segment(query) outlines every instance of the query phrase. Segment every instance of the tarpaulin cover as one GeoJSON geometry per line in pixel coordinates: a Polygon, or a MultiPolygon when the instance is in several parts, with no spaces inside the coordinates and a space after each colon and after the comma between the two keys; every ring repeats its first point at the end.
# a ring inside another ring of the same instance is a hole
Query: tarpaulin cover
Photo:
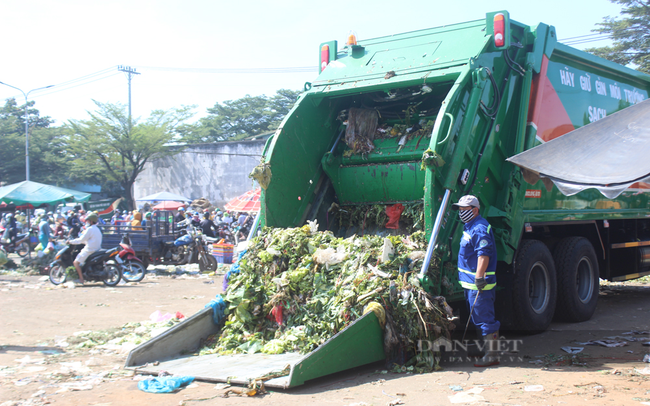
{"type": "Polygon", "coordinates": [[[261,204],[260,201],[261,192],[261,188],[257,188],[257,189],[249,191],[235,198],[230,201],[224,206],[226,210],[230,211],[251,213],[252,212],[259,212],[261,204]]]}
{"type": "Polygon", "coordinates": [[[570,196],[586,189],[595,188],[608,198],[615,198],[627,188],[636,182],[643,181],[650,181],[650,159],[648,153],[650,149],[650,100],[646,100],[524,152],[506,159],[524,169],[524,180],[533,184],[542,178],[547,188],[552,187],[548,180],[552,181],[564,195],[570,196]]]}
{"type": "Polygon", "coordinates": [[[87,202],[91,196],[90,194],[31,181],[24,181],[17,183],[0,187],[0,201],[18,205],[27,204],[31,204],[36,207],[42,204],[55,204],[74,201],[77,202],[87,202]]]}
{"type": "Polygon", "coordinates": [[[181,207],[185,207],[186,204],[181,202],[171,201],[164,201],[154,206],[153,205],[153,209],[160,210],[177,210],[181,207]]]}
{"type": "Polygon", "coordinates": [[[154,194],[143,197],[136,199],[138,201],[174,201],[191,202],[192,200],[180,195],[169,192],[159,192],[154,194]]]}

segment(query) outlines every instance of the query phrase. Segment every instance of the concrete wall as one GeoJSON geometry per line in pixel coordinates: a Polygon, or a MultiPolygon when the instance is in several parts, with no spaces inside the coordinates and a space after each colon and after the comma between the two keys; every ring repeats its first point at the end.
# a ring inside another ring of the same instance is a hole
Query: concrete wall
{"type": "Polygon", "coordinates": [[[134,195],[136,199],[151,194],[163,191],[175,193],[194,199],[203,197],[208,199],[212,204],[222,208],[230,200],[258,186],[248,176],[254,167],[259,164],[262,152],[266,141],[262,140],[235,142],[223,142],[208,144],[200,144],[189,146],[176,155],[163,158],[147,163],[144,170],[138,177],[134,186],[134,195]]]}

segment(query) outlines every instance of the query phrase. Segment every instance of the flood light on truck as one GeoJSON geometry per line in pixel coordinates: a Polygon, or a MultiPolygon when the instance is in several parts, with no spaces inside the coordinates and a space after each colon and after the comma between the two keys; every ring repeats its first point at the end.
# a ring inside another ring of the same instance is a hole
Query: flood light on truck
{"type": "Polygon", "coordinates": [[[503,47],[505,44],[505,19],[504,14],[500,13],[494,15],[493,26],[495,47],[503,47]]]}

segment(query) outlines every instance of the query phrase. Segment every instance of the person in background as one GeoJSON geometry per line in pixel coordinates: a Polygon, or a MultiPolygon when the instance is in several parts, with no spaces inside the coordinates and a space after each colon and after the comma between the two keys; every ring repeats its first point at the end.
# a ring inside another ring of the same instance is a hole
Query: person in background
{"type": "Polygon", "coordinates": [[[223,222],[229,225],[233,222],[233,219],[227,211],[223,216],[222,222],[223,222]]]}
{"type": "Polygon", "coordinates": [[[178,210],[177,214],[174,216],[174,220],[177,224],[178,223],[186,219],[185,214],[185,209],[182,207],[181,206],[178,210]]]}
{"type": "Polygon", "coordinates": [[[47,249],[48,244],[52,239],[50,226],[46,216],[41,216],[38,226],[38,239],[43,249],[43,250],[47,249]]]}
{"type": "Polygon", "coordinates": [[[142,221],[142,226],[152,226],[153,224],[152,217],[152,213],[150,212],[146,212],[144,218],[142,221]]]}
{"type": "Polygon", "coordinates": [[[59,215],[56,220],[56,225],[54,231],[54,238],[65,238],[65,230],[63,226],[64,220],[65,220],[63,216],[59,215]]]}
{"type": "Polygon", "coordinates": [[[204,219],[200,222],[200,227],[202,230],[203,234],[209,237],[216,238],[216,234],[218,229],[214,222],[210,219],[210,215],[208,211],[203,214],[204,219]]]}
{"type": "Polygon", "coordinates": [[[81,244],[85,244],[85,246],[76,257],[73,263],[78,274],[80,283],[83,284],[85,283],[82,272],[82,267],[88,257],[94,252],[95,252],[101,248],[102,238],[102,233],[96,225],[98,218],[97,214],[91,213],[86,217],[86,222],[88,222],[89,226],[80,237],[69,241],[69,244],[76,245],[81,244]]]}
{"type": "Polygon", "coordinates": [[[240,227],[244,225],[246,221],[248,216],[244,212],[240,212],[240,214],[237,221],[238,221],[240,227]]]}
{"type": "Polygon", "coordinates": [[[138,210],[134,210],[133,213],[133,219],[131,222],[131,226],[133,230],[142,230],[141,226],[140,228],[141,223],[142,215],[138,210]]]}
{"type": "Polygon", "coordinates": [[[69,236],[72,238],[77,238],[81,229],[82,224],[78,217],[76,213],[72,212],[68,218],[67,223],[69,230],[69,236]]]}
{"type": "Polygon", "coordinates": [[[113,216],[111,218],[111,225],[115,226],[119,226],[122,219],[121,215],[119,214],[121,213],[119,209],[115,209],[113,216]]]}
{"type": "Polygon", "coordinates": [[[191,221],[191,225],[195,227],[199,227],[201,222],[199,215],[199,213],[195,211],[192,217],[191,221]]]}

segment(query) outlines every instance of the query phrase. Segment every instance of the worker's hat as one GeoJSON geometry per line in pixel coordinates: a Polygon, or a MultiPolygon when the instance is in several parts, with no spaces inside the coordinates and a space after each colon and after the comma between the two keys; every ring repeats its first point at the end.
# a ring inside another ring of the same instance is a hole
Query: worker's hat
{"type": "Polygon", "coordinates": [[[471,195],[466,195],[461,197],[457,203],[452,204],[452,210],[458,210],[460,206],[461,207],[468,207],[470,206],[480,208],[480,205],[478,200],[475,196],[471,195]]]}

